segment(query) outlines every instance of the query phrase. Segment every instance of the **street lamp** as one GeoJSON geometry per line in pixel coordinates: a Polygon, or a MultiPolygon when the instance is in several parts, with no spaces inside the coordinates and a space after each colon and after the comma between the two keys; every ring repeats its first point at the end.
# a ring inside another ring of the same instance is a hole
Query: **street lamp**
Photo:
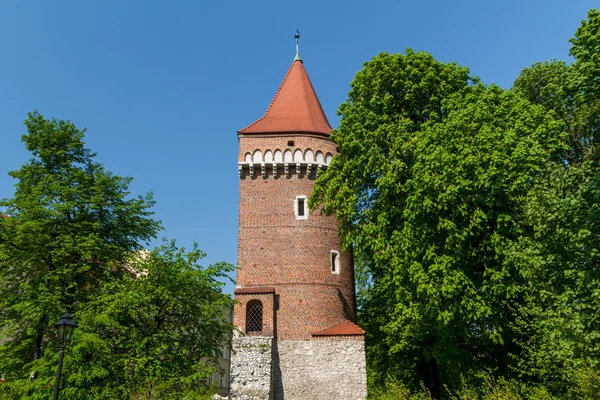
{"type": "Polygon", "coordinates": [[[65,313],[54,325],[57,333],[57,338],[60,343],[61,347],[57,372],[54,390],[54,395],[53,399],[58,400],[58,397],[60,382],[62,367],[64,355],[64,350],[67,343],[71,340],[72,332],[77,326],[73,318],[69,313],[65,313]]]}

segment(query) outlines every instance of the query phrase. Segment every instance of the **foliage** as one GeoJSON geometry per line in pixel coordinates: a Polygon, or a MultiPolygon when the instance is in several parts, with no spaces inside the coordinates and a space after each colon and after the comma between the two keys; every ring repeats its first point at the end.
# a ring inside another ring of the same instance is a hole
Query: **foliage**
{"type": "Polygon", "coordinates": [[[410,390],[400,383],[392,380],[385,383],[384,387],[374,387],[368,394],[368,399],[371,400],[431,400],[432,398],[428,390],[422,387],[416,391],[412,391],[410,390]]]}
{"type": "MultiPolygon", "coordinates": [[[[341,123],[331,136],[341,151],[318,181],[310,201],[312,209],[323,203],[324,212],[338,216],[346,247],[353,246],[358,261],[360,321],[367,330],[367,358],[370,388],[378,388],[395,381],[414,391],[423,382],[435,398],[458,393],[462,386],[481,395],[486,381],[507,378],[506,385],[547,385],[536,395],[574,398],[583,386],[593,393],[598,370],[600,329],[596,314],[600,281],[598,274],[598,210],[600,181],[597,144],[600,125],[600,53],[600,12],[592,9],[572,40],[573,65],[558,61],[538,63],[524,70],[511,90],[483,85],[463,67],[439,62],[426,53],[381,54],[365,64],[353,81],[347,101],[340,106],[341,123]]],[[[512,398],[490,392],[488,398],[512,398]]]]}
{"type": "Polygon", "coordinates": [[[98,281],[112,279],[120,273],[115,267],[131,252],[140,248],[139,241],[148,240],[155,236],[159,226],[151,217],[152,196],[129,199],[127,189],[131,179],[114,176],[94,160],[94,154],[84,146],[83,138],[85,130],[79,130],[70,122],[46,119],[35,111],[25,122],[28,133],[21,138],[34,157],[20,169],[9,174],[18,181],[14,198],[3,200],[0,205],[6,207],[10,218],[0,218],[0,291],[0,312],[4,327],[4,336],[14,339],[1,347],[0,364],[8,378],[30,376],[29,361],[43,356],[44,346],[53,335],[51,325],[67,309],[75,310],[79,303],[95,295],[98,281]]]}
{"type": "MultiPolygon", "coordinates": [[[[472,386],[464,385],[454,391],[450,391],[446,393],[448,397],[453,400],[551,400],[555,398],[542,386],[529,386],[514,380],[508,381],[501,378],[497,380],[485,379],[481,385],[476,387],[472,386]]],[[[369,400],[428,400],[432,398],[428,390],[424,388],[411,391],[401,384],[397,382],[392,381],[386,383],[385,388],[377,388],[369,393],[369,400]]],[[[592,399],[592,397],[581,397],[587,399],[592,399]]]]}
{"type": "Polygon", "coordinates": [[[600,137],[600,10],[591,10],[588,14],[588,19],[583,21],[571,41],[572,45],[570,53],[575,57],[575,62],[569,66],[563,61],[554,60],[536,63],[522,71],[514,84],[514,88],[527,97],[531,102],[542,105],[548,110],[554,112],[558,118],[564,122],[570,138],[570,151],[566,154],[565,161],[571,164],[587,160],[597,160],[600,156],[598,145],[600,137]]]}
{"type": "Polygon", "coordinates": [[[557,119],[563,122],[569,134],[569,151],[564,154],[566,162],[571,163],[580,161],[588,150],[585,144],[590,132],[586,132],[587,125],[585,115],[580,115],[579,108],[575,105],[574,91],[568,84],[572,71],[572,67],[567,65],[564,61],[550,60],[552,61],[536,63],[529,67],[524,69],[514,83],[514,89],[524,96],[532,103],[542,105],[546,110],[554,112],[557,119]]]}
{"type": "Polygon", "coordinates": [[[206,380],[218,366],[210,362],[222,346],[227,344],[232,328],[229,319],[231,300],[221,293],[221,285],[216,279],[232,269],[230,265],[220,264],[203,269],[196,262],[205,255],[196,248],[188,254],[170,242],[148,254],[142,254],[131,262],[131,269],[139,271],[139,276],[105,283],[99,296],[82,307],[78,315],[82,331],[87,332],[73,349],[71,364],[74,371],[65,382],[70,398],[89,398],[90,388],[98,388],[100,398],[126,398],[127,393],[136,398],[141,387],[149,394],[160,392],[160,398],[179,398],[206,391],[206,380]]]}
{"type": "Polygon", "coordinates": [[[600,373],[598,370],[594,370],[590,368],[582,368],[576,372],[572,393],[573,397],[578,399],[593,400],[600,398],[600,373]]]}
{"type": "Polygon", "coordinates": [[[523,287],[524,298],[521,304],[515,305],[517,318],[515,324],[523,340],[521,344],[523,350],[519,355],[516,368],[520,374],[544,383],[554,392],[565,393],[573,386],[579,372],[587,368],[600,369],[600,322],[597,317],[597,311],[600,300],[600,271],[598,267],[600,259],[600,175],[597,168],[589,163],[579,165],[551,167],[525,199],[524,232],[508,247],[506,264],[513,267],[526,283],[523,287]]]}
{"type": "Polygon", "coordinates": [[[557,165],[550,165],[524,200],[523,233],[507,248],[507,262],[526,283],[523,287],[523,302],[515,305],[515,327],[521,338],[518,344],[522,350],[515,358],[515,369],[521,378],[545,383],[551,391],[571,398],[577,396],[584,370],[590,372],[587,376],[594,376],[599,369],[600,349],[600,326],[596,314],[600,285],[598,272],[600,248],[599,231],[600,178],[598,144],[600,124],[600,101],[598,88],[600,65],[600,11],[591,10],[572,40],[571,54],[576,58],[572,65],[554,61],[547,63],[538,63],[524,70],[515,83],[515,89],[526,94],[530,101],[538,103],[565,123],[570,139],[569,156],[557,165]]]}
{"type": "Polygon", "coordinates": [[[0,387],[0,398],[50,398],[58,359],[58,345],[52,325],[67,310],[73,314],[79,326],[67,351],[63,374],[63,396],[70,399],[157,398],[196,398],[206,391],[205,378],[216,368],[211,363],[221,346],[226,343],[231,327],[224,315],[230,307],[230,299],[221,293],[221,285],[215,280],[232,267],[222,263],[202,270],[196,262],[204,255],[196,248],[187,254],[170,242],[151,252],[142,251],[141,244],[155,237],[161,225],[151,218],[152,196],[131,197],[127,189],[132,178],[118,177],[105,170],[83,143],[84,130],[79,130],[70,122],[46,119],[36,111],[25,121],[28,131],[22,140],[34,157],[19,170],[10,173],[17,181],[14,198],[1,200],[9,216],[0,218],[0,317],[2,324],[0,355],[0,370],[6,380],[0,387]]]}
{"type": "MultiPolygon", "coordinates": [[[[600,99],[600,10],[591,9],[587,15],[587,20],[583,20],[580,26],[575,33],[574,37],[570,39],[572,45],[570,53],[575,59],[573,65],[574,73],[570,78],[569,84],[575,91],[578,103],[582,107],[591,107],[598,111],[600,99]]],[[[596,118],[589,122],[597,128],[594,130],[595,136],[589,138],[594,141],[590,145],[598,145],[598,124],[599,120],[596,118]]]]}
{"type": "MultiPolygon", "coordinates": [[[[335,211],[341,219],[354,222],[345,230],[347,243],[354,243],[358,252],[368,259],[372,286],[362,298],[362,317],[369,333],[369,361],[372,372],[390,373],[386,366],[394,365],[392,373],[414,387],[422,379],[436,396],[440,396],[441,381],[456,387],[463,376],[475,376],[482,371],[492,373],[507,366],[507,346],[511,345],[510,332],[505,331],[507,315],[504,300],[513,290],[499,253],[513,235],[521,198],[527,193],[531,178],[542,171],[547,161],[562,151],[562,124],[549,117],[542,107],[532,105],[517,93],[483,85],[469,79],[467,70],[456,65],[439,63],[427,54],[408,51],[405,56],[382,54],[366,65],[353,82],[348,101],[339,108],[343,119],[331,138],[339,145],[342,156],[336,157],[325,174],[317,181],[313,203],[325,201],[325,211],[335,211]],[[431,102],[423,101],[419,111],[410,110],[398,96],[416,92],[424,99],[436,99],[431,102]],[[416,63],[420,75],[434,80],[425,85],[409,71],[416,63]],[[372,90],[376,86],[386,88],[398,84],[397,90],[372,90]]],[[[385,374],[374,380],[384,381],[385,374]]]]}
{"type": "Polygon", "coordinates": [[[459,389],[454,393],[449,393],[449,398],[453,400],[536,400],[552,400],[554,398],[544,386],[534,386],[521,383],[515,380],[508,381],[502,378],[495,380],[487,379],[484,380],[483,384],[476,388],[464,386],[459,389]]]}

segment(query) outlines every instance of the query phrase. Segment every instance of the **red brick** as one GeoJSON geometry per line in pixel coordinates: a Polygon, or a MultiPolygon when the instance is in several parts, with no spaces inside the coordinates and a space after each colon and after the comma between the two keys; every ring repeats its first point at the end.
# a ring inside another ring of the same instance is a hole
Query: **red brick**
{"type": "Polygon", "coordinates": [[[345,320],[356,322],[356,306],[352,251],[342,252],[337,221],[334,217],[311,211],[307,220],[296,220],[294,206],[297,195],[310,196],[316,176],[316,162],[308,175],[307,165],[302,163],[300,175],[296,170],[297,163],[289,163],[290,174],[285,174],[283,164],[278,164],[276,176],[272,170],[272,164],[267,165],[263,175],[260,163],[255,164],[252,176],[245,157],[259,149],[263,156],[268,149],[274,154],[278,149],[282,152],[311,149],[315,156],[318,151],[335,155],[338,147],[328,139],[330,128],[301,62],[295,61],[264,117],[238,133],[239,142],[240,184],[237,287],[235,296],[239,303],[235,306],[234,323],[243,330],[245,326],[245,304],[254,298],[263,302],[263,335],[275,335],[280,339],[313,339],[311,333],[330,328],[345,320]],[[340,274],[331,273],[331,250],[340,251],[340,274]],[[274,293],[252,293],[248,288],[274,288],[274,293]],[[279,308],[275,309],[277,295],[279,299],[279,308]]]}

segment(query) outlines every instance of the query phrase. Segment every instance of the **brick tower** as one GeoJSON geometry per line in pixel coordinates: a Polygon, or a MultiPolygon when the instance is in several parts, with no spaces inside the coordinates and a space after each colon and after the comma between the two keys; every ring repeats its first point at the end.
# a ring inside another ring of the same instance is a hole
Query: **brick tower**
{"type": "Polygon", "coordinates": [[[298,35],[296,35],[296,56],[264,116],[238,132],[239,144],[238,169],[240,180],[238,267],[235,295],[234,324],[241,333],[234,338],[231,371],[231,399],[365,399],[366,383],[364,352],[364,331],[354,324],[356,317],[354,276],[352,254],[341,249],[337,222],[333,217],[309,210],[307,200],[319,171],[326,168],[336,153],[336,145],[328,139],[331,129],[298,53],[298,35]]]}

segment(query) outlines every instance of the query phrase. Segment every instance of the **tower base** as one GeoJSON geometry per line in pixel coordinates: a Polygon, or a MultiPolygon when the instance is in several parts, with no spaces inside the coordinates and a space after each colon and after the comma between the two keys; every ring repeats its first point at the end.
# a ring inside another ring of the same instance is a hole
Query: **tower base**
{"type": "Polygon", "coordinates": [[[229,399],[238,400],[366,400],[367,394],[365,354],[363,337],[332,337],[309,340],[278,340],[271,337],[244,337],[234,338],[231,371],[231,393],[229,399]]]}
{"type": "Polygon", "coordinates": [[[273,337],[245,336],[247,337],[234,337],[232,340],[232,349],[230,379],[230,394],[229,399],[234,400],[273,400],[272,380],[273,372],[273,337]]]}

